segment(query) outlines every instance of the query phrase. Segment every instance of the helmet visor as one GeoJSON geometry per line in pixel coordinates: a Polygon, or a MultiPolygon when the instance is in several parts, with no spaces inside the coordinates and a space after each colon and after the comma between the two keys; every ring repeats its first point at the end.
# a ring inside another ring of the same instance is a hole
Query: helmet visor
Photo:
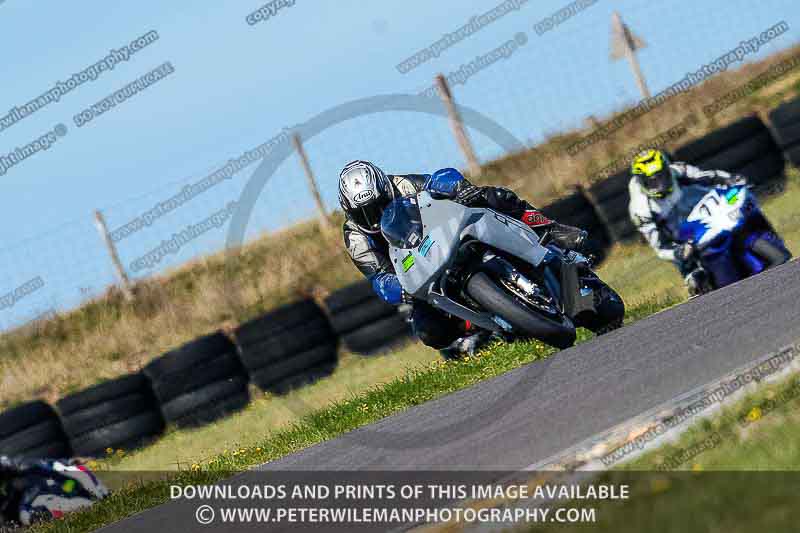
{"type": "Polygon", "coordinates": [[[356,224],[370,231],[376,232],[380,230],[381,217],[386,206],[391,200],[387,198],[379,198],[369,204],[357,207],[350,211],[351,216],[356,224]]]}
{"type": "Polygon", "coordinates": [[[648,196],[659,198],[665,197],[671,193],[673,189],[673,181],[670,168],[666,167],[650,176],[640,175],[639,178],[641,184],[648,196]]]}

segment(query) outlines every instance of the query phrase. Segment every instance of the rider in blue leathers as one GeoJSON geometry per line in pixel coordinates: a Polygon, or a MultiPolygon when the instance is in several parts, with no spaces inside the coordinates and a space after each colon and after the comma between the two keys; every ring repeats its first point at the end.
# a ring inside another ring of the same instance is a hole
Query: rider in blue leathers
{"type": "Polygon", "coordinates": [[[110,492],[87,468],[72,460],[29,460],[0,456],[0,531],[5,531],[4,526],[22,525],[26,526],[37,522],[61,517],[66,513],[91,505],[95,501],[105,498],[110,492]]]}

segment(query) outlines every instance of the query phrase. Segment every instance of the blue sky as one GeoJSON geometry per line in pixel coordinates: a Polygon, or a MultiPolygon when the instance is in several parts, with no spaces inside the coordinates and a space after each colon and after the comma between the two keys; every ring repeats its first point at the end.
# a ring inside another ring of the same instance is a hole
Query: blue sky
{"type": "MultiPolygon", "coordinates": [[[[0,222],[0,296],[38,275],[46,286],[0,313],[0,328],[51,308],[64,309],[105,288],[114,278],[92,222],[92,210],[102,209],[113,229],[178,192],[183,184],[200,179],[222,162],[266,141],[281,130],[350,100],[388,93],[416,93],[429,86],[436,72],[449,72],[524,32],[529,40],[511,56],[487,68],[454,89],[458,102],[481,111],[529,145],[549,133],[578,125],[587,114],[602,114],[637,100],[639,94],[625,62],[608,63],[609,20],[614,9],[650,46],[640,54],[644,73],[654,93],[783,19],[792,29],[762,49],[752,60],[797,43],[800,37],[800,7],[795,0],[706,0],[698,3],[681,0],[602,0],[540,37],[532,26],[570,2],[559,0],[533,0],[408,73],[400,74],[394,65],[496,5],[500,0],[375,2],[300,0],[253,27],[244,17],[265,3],[257,1],[219,2],[72,2],[7,0],[0,4],[0,46],[5,81],[0,96],[0,116],[140,35],[155,29],[160,38],[122,64],[0,133],[0,156],[28,143],[62,122],[69,132],[48,150],[34,155],[0,175],[0,196],[4,199],[0,222]],[[78,129],[72,121],[74,115],[166,61],[172,64],[176,72],[78,129]]],[[[353,158],[373,158],[391,172],[430,171],[440,166],[463,165],[443,119],[406,112],[390,112],[358,118],[325,131],[306,145],[328,206],[335,207],[335,179],[342,164],[353,158]]],[[[118,244],[125,265],[190,224],[197,223],[237,198],[255,165],[118,244]]],[[[314,213],[298,163],[290,157],[262,191],[247,235],[278,228],[314,213]]],[[[148,276],[225,245],[224,227],[203,235],[139,276],[148,276]]],[[[499,156],[503,149],[479,134],[472,133],[481,159],[499,156]]]]}

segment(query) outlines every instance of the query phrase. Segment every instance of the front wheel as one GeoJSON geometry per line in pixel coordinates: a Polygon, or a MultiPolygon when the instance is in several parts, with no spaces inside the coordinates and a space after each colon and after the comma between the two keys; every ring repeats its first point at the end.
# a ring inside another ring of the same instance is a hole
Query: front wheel
{"type": "Polygon", "coordinates": [[[482,306],[487,311],[504,319],[519,333],[525,336],[536,338],[558,348],[567,348],[573,345],[576,339],[576,333],[575,328],[567,318],[563,317],[561,323],[543,316],[530,308],[518,297],[511,294],[497,284],[486,274],[482,272],[478,272],[471,277],[467,284],[466,290],[470,297],[482,306]]]}
{"type": "Polygon", "coordinates": [[[779,238],[771,239],[762,237],[755,240],[751,247],[754,253],[763,259],[765,263],[765,268],[772,268],[787,262],[791,259],[791,254],[782,244],[780,245],[774,241],[780,242],[779,238]]]}

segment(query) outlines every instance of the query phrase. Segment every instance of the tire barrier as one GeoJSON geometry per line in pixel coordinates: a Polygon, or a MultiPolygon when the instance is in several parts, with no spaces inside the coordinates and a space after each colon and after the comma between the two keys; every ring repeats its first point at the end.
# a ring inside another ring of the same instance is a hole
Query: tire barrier
{"type": "Polygon", "coordinates": [[[549,218],[564,224],[578,227],[587,231],[590,237],[585,250],[595,256],[598,263],[602,260],[611,241],[606,227],[584,192],[578,191],[541,208],[542,212],[549,218]]]}
{"type": "Polygon", "coordinates": [[[769,114],[769,118],[774,130],[778,144],[781,148],[785,155],[787,160],[794,165],[800,167],[800,98],[788,102],[783,104],[774,110],[769,114]]]}
{"type": "Polygon", "coordinates": [[[630,200],[629,186],[630,174],[627,169],[609,177],[609,178],[590,187],[589,194],[594,198],[596,210],[601,211],[601,215],[604,219],[605,231],[609,242],[626,242],[638,238],[639,233],[630,218],[628,207],[630,200]]]}
{"type": "Polygon", "coordinates": [[[54,409],[49,405],[41,401],[32,401],[10,409],[0,414],[0,455],[30,459],[58,457],[69,457],[72,453],[61,423],[54,409]]]}
{"type": "Polygon", "coordinates": [[[404,316],[398,312],[397,308],[383,301],[374,291],[369,281],[365,280],[351,285],[332,293],[325,301],[334,333],[341,338],[344,346],[351,351],[359,354],[370,355],[379,353],[410,337],[411,330],[404,316]]]}
{"type": "Polygon", "coordinates": [[[542,212],[549,218],[565,224],[582,228],[590,232],[603,229],[603,224],[587,198],[581,192],[576,192],[557,200],[551,204],[542,208],[542,212]]]}
{"type": "Polygon", "coordinates": [[[233,342],[221,332],[217,331],[188,343],[152,361],[143,368],[143,374],[147,376],[165,421],[180,427],[191,427],[210,423],[246,406],[249,401],[247,378],[233,342]]]}
{"type": "Polygon", "coordinates": [[[332,373],[338,362],[338,340],[327,317],[319,306],[312,300],[304,300],[281,307],[242,325],[234,333],[240,349],[240,356],[251,382],[263,390],[281,394],[332,373]]]}
{"type": "Polygon", "coordinates": [[[785,165],[783,155],[779,147],[766,124],[758,116],[748,116],[679,148],[675,152],[676,159],[688,162],[704,169],[719,169],[744,175],[754,185],[758,186],[782,177],[785,165]]]}
{"type": "MultiPolygon", "coordinates": [[[[210,423],[246,406],[250,400],[248,382],[270,392],[283,393],[332,373],[337,364],[339,338],[347,349],[360,354],[373,354],[411,335],[404,316],[378,298],[364,280],[334,292],[325,301],[326,312],[310,299],[277,308],[236,328],[233,341],[219,331],[190,342],[150,362],[141,373],[124,376],[69,395],[57,402],[57,410],[42,401],[34,401],[0,412],[0,455],[28,458],[58,458],[103,455],[108,448],[124,449],[144,443],[162,433],[166,424],[193,426],[210,423]]],[[[756,186],[782,179],[786,160],[800,167],[800,98],[779,106],[769,114],[772,131],[756,116],[746,117],[675,150],[674,157],[707,169],[720,169],[745,175],[756,186]]],[[[580,190],[541,209],[547,217],[590,231],[589,251],[602,259],[611,242],[633,240],[639,235],[628,217],[628,173],[627,169],[585,190],[580,190]]]]}
{"type": "Polygon", "coordinates": [[[105,455],[107,449],[129,449],[141,446],[163,431],[165,425],[148,379],[143,374],[134,374],[105,382],[80,392],[67,396],[56,403],[57,410],[60,415],[64,430],[69,440],[74,454],[81,457],[95,457],[105,455]]]}

